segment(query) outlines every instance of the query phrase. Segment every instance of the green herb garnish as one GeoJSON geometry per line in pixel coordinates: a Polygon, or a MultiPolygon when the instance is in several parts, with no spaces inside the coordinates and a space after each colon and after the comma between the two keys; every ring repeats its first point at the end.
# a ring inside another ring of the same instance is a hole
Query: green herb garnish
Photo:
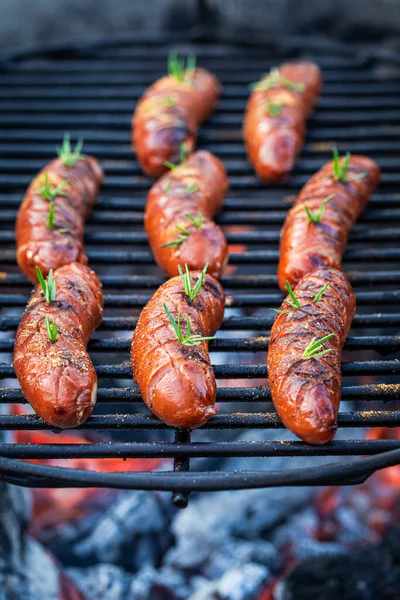
{"type": "Polygon", "coordinates": [[[317,223],[321,221],[325,211],[325,209],[327,202],[336,196],[336,194],[331,194],[328,196],[322,201],[320,206],[318,210],[314,212],[305,205],[304,209],[306,213],[307,219],[310,223],[317,223]]]}
{"type": "Polygon", "coordinates": [[[169,161],[165,161],[164,164],[167,167],[171,170],[175,170],[177,167],[181,165],[185,165],[187,160],[187,154],[186,145],[183,141],[180,145],[180,163],[178,164],[173,163],[169,161]]]}
{"type": "Polygon", "coordinates": [[[45,282],[42,273],[40,269],[37,265],[36,267],[36,271],[38,279],[43,291],[47,303],[54,302],[56,295],[56,283],[53,277],[53,269],[50,270],[47,278],[45,282]]]}
{"type": "Polygon", "coordinates": [[[171,186],[171,182],[172,181],[168,180],[166,185],[164,189],[164,193],[167,195],[169,195],[171,186]]]}
{"type": "Polygon", "coordinates": [[[318,340],[314,337],[310,343],[304,351],[302,358],[307,359],[312,358],[317,359],[323,356],[332,351],[331,349],[320,350],[325,342],[333,337],[334,337],[334,333],[331,333],[318,340]]]}
{"type": "Polygon", "coordinates": [[[180,82],[190,82],[192,79],[195,71],[196,65],[196,56],[188,56],[186,62],[186,67],[184,59],[179,59],[175,53],[170,53],[168,60],[168,74],[180,82]]]}
{"type": "Polygon", "coordinates": [[[51,322],[48,316],[46,316],[46,326],[48,334],[48,336],[52,343],[56,342],[58,331],[57,326],[55,322],[51,322]]]}
{"type": "Polygon", "coordinates": [[[164,309],[175,332],[177,338],[182,345],[187,346],[195,346],[199,345],[202,341],[206,341],[215,339],[215,336],[205,337],[195,334],[191,334],[191,326],[189,317],[187,315],[185,316],[187,331],[186,335],[183,334],[181,327],[181,315],[182,314],[178,313],[177,322],[173,318],[166,304],[164,302],[164,309]]]}
{"type": "MultiPolygon", "coordinates": [[[[291,306],[295,310],[301,307],[300,303],[294,294],[292,290],[288,281],[286,281],[286,286],[290,296],[291,296],[292,300],[285,300],[285,302],[291,306]]],[[[313,300],[314,303],[318,302],[322,296],[325,292],[329,285],[329,282],[327,282],[316,295],[313,300]]],[[[294,310],[285,310],[271,309],[280,314],[291,314],[294,310]]]]}
{"type": "Polygon", "coordinates": [[[74,150],[72,150],[69,134],[65,134],[61,147],[57,148],[57,154],[59,158],[66,166],[70,167],[80,160],[86,158],[86,155],[82,154],[81,151],[84,143],[82,139],[77,141],[76,145],[74,150]]]}
{"type": "Polygon", "coordinates": [[[165,97],[164,100],[165,104],[170,107],[172,107],[176,105],[176,100],[170,97],[165,97]]]}
{"type": "Polygon", "coordinates": [[[61,192],[67,183],[66,180],[61,181],[58,186],[52,188],[49,179],[47,171],[44,175],[44,182],[42,187],[38,191],[42,198],[48,201],[52,201],[55,197],[60,196],[64,196],[67,195],[61,192]]]}
{"type": "MultiPolygon", "coordinates": [[[[289,300],[287,299],[284,301],[292,307],[295,310],[302,307],[299,301],[296,297],[290,285],[289,281],[286,281],[286,286],[288,293],[292,299],[293,300],[289,300]]],[[[275,312],[282,314],[289,314],[293,311],[289,310],[287,310],[271,309],[275,312]]]]}
{"type": "MultiPolygon", "coordinates": [[[[177,229],[180,235],[174,240],[170,242],[161,245],[160,247],[178,247],[189,237],[191,232],[186,228],[180,225],[176,225],[176,229],[177,229]]],[[[203,226],[203,214],[200,210],[197,215],[197,219],[191,215],[187,214],[186,216],[190,222],[190,223],[194,225],[196,229],[201,229],[203,226]]]]}
{"type": "Polygon", "coordinates": [[[190,194],[194,193],[200,189],[200,186],[197,184],[188,184],[185,189],[185,193],[189,193],[190,194]]]}
{"type": "Polygon", "coordinates": [[[289,80],[280,75],[279,69],[275,68],[270,70],[270,72],[267,78],[261,80],[251,85],[251,89],[254,91],[265,91],[277,86],[280,86],[300,92],[304,91],[305,87],[303,83],[297,83],[289,80]]]}
{"type": "Polygon", "coordinates": [[[268,102],[266,106],[266,110],[269,115],[275,117],[275,116],[279,116],[284,105],[284,103],[283,102],[275,103],[272,102],[268,102]]]}
{"type": "Polygon", "coordinates": [[[185,294],[189,297],[189,299],[193,302],[199,293],[203,284],[205,275],[207,271],[209,265],[207,263],[202,271],[200,276],[193,288],[192,287],[190,272],[187,264],[185,262],[185,273],[183,273],[179,264],[178,269],[179,273],[183,285],[185,294]]]}
{"type": "Polygon", "coordinates": [[[48,229],[54,229],[54,224],[55,206],[55,202],[53,201],[51,201],[49,207],[47,223],[46,224],[48,229]]]}
{"type": "Polygon", "coordinates": [[[330,282],[327,282],[316,295],[313,300],[314,303],[318,302],[327,289],[329,285],[330,282]]]}
{"type": "Polygon", "coordinates": [[[333,176],[336,181],[340,181],[344,183],[361,179],[367,175],[365,171],[349,176],[348,172],[350,165],[351,152],[347,152],[345,156],[340,158],[339,153],[336,147],[332,147],[333,157],[333,176]]]}

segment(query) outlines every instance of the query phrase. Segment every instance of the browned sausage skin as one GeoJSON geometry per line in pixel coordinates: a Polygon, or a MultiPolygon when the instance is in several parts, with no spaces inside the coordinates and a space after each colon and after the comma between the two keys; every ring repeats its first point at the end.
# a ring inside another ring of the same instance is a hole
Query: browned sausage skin
{"type": "Polygon", "coordinates": [[[79,263],[72,263],[55,271],[54,276],[56,287],[54,301],[47,302],[40,284],[36,287],[27,306],[17,331],[14,352],[14,363],[15,371],[23,393],[38,415],[52,426],[64,428],[74,427],[83,423],[91,413],[96,402],[97,386],[97,378],[95,370],[86,349],[87,344],[94,330],[100,323],[102,318],[103,300],[100,282],[95,273],[86,266],[79,263]],[[56,324],[55,341],[51,340],[46,323],[46,316],[50,325],[56,324]]]}
{"type": "Polygon", "coordinates": [[[294,62],[284,64],[278,69],[274,69],[259,82],[254,85],[246,110],[243,133],[249,159],[260,179],[266,182],[275,181],[290,173],[294,166],[295,161],[302,148],[304,141],[306,120],[317,102],[322,84],[322,77],[319,69],[315,64],[308,62],[294,62]]]}
{"type": "MultiPolygon", "coordinates": [[[[174,277],[160,287],[142,311],[133,336],[131,354],[134,379],[138,385],[144,401],[153,413],[169,425],[181,428],[194,428],[205,424],[215,413],[216,383],[209,356],[207,339],[196,345],[184,345],[180,342],[164,308],[164,304],[177,324],[180,315],[180,323],[183,335],[187,335],[187,326],[186,317],[189,317],[192,334],[206,337],[213,336],[223,321],[225,295],[221,286],[212,276],[206,275],[197,297],[193,301],[186,295],[181,277],[174,277]]],[[[201,275],[199,271],[191,274],[189,278],[193,288],[201,275]]]]}
{"type": "Polygon", "coordinates": [[[209,115],[213,110],[217,102],[220,92],[220,87],[215,77],[204,69],[184,68],[181,62],[181,71],[171,68],[171,62],[174,57],[170,57],[169,64],[170,74],[158,80],[147,90],[139,101],[135,110],[132,123],[132,140],[137,158],[144,172],[157,179],[167,170],[166,161],[174,163],[179,162],[180,144],[185,143],[188,155],[194,150],[197,137],[197,128],[209,115]]]}
{"type": "Polygon", "coordinates": [[[318,269],[302,278],[294,290],[294,294],[301,306],[297,309],[288,304],[292,300],[289,295],[281,306],[282,313],[278,314],[271,330],[267,362],[269,382],[273,402],[282,421],[294,434],[309,444],[322,444],[330,441],[334,437],[337,427],[337,417],[341,395],[340,376],[341,351],[355,312],[355,297],[349,281],[342,272],[334,268],[328,267],[318,269]],[[313,341],[318,343],[330,334],[334,335],[322,343],[312,352],[310,345],[313,341]],[[321,297],[314,301],[321,291],[321,297]]]}
{"type": "Polygon", "coordinates": [[[156,262],[171,276],[178,275],[178,266],[188,265],[190,270],[200,270],[207,262],[209,265],[208,273],[216,277],[220,277],[228,259],[228,248],[223,232],[212,220],[215,213],[220,210],[228,185],[227,175],[223,164],[217,157],[206,151],[198,151],[189,157],[187,161],[163,176],[150,190],[145,213],[145,227],[156,262]]]}
{"type": "Polygon", "coordinates": [[[335,162],[328,163],[310,179],[301,191],[284,224],[281,235],[280,250],[280,258],[278,268],[278,283],[281,289],[285,289],[286,279],[293,288],[303,275],[321,266],[333,266],[339,269],[345,249],[349,232],[379,182],[380,171],[375,162],[364,156],[348,156],[341,159],[336,155],[335,162]],[[310,216],[316,220],[310,222],[310,216]],[[337,175],[344,175],[340,179],[337,175]]]}
{"type": "Polygon", "coordinates": [[[84,224],[96,200],[103,177],[102,169],[95,158],[83,156],[69,166],[60,158],[53,160],[37,175],[29,187],[18,212],[16,228],[17,261],[22,271],[33,284],[37,281],[35,269],[37,265],[45,277],[52,270],[75,261],[87,265],[87,259],[84,248],[84,224]],[[54,218],[52,226],[49,220],[49,211],[54,202],[54,218]]]}

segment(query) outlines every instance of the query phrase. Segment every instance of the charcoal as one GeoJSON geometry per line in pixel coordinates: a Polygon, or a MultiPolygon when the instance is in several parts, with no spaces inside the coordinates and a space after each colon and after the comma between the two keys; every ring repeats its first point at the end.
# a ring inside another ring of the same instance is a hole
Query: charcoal
{"type": "Polygon", "coordinates": [[[51,554],[43,548],[41,544],[26,534],[30,509],[30,493],[25,489],[0,482],[0,600],[85,600],[84,596],[80,593],[70,578],[66,576],[51,554]]]}
{"type": "Polygon", "coordinates": [[[395,529],[380,543],[332,556],[325,556],[306,560],[293,570],[287,579],[280,584],[275,594],[275,600],[336,600],[340,598],[344,600],[398,600],[400,595],[400,529],[395,529]]]}
{"type": "Polygon", "coordinates": [[[174,512],[169,494],[152,493],[140,491],[127,491],[113,494],[113,502],[98,511],[76,522],[62,525],[54,530],[54,535],[47,539],[48,546],[65,565],[81,567],[94,565],[98,563],[113,563],[133,573],[146,564],[155,565],[159,563],[164,552],[172,544],[172,536],[169,530],[169,524],[174,512]]]}
{"type": "Polygon", "coordinates": [[[279,564],[279,559],[277,551],[271,543],[260,540],[247,541],[229,540],[223,546],[212,553],[207,564],[203,568],[203,574],[210,579],[217,579],[223,576],[224,573],[234,568],[247,563],[254,563],[266,566],[270,569],[277,572],[279,564]]]}
{"type": "Polygon", "coordinates": [[[190,590],[183,576],[179,573],[169,568],[155,569],[151,566],[147,566],[142,569],[134,578],[131,584],[131,594],[128,600],[186,600],[189,596],[190,590]]]}
{"type": "Polygon", "coordinates": [[[84,569],[72,568],[67,571],[72,580],[76,583],[77,587],[85,593],[87,600],[133,600],[130,590],[132,575],[128,574],[117,566],[110,564],[100,564],[84,569]]]}
{"type": "Polygon", "coordinates": [[[190,597],[190,600],[256,600],[259,596],[263,588],[267,583],[270,578],[270,573],[268,569],[258,564],[251,563],[247,563],[228,570],[220,579],[214,582],[206,583],[190,597]]]}
{"type": "MultiPolygon", "coordinates": [[[[231,546],[242,544],[245,540],[249,542],[267,541],[272,535],[271,531],[283,522],[287,521],[296,511],[309,504],[315,493],[315,488],[310,487],[292,488],[289,494],[287,488],[274,488],[211,493],[192,497],[187,509],[177,514],[172,526],[176,544],[166,554],[165,563],[177,568],[197,573],[201,569],[206,572],[212,556],[218,556],[231,554],[236,555],[231,546]]],[[[239,457],[226,460],[224,465],[227,470],[245,469],[249,470],[259,468],[260,459],[239,457]]],[[[284,470],[298,467],[298,460],[290,457],[275,457],[268,460],[268,469],[284,470]]],[[[302,457],[302,467],[308,467],[333,461],[331,457],[302,457]]],[[[273,439],[282,438],[282,432],[265,431],[258,434],[258,439],[273,439]]],[[[240,436],[239,440],[248,441],[254,439],[254,432],[246,432],[240,436]]],[[[292,440],[291,434],[287,432],[283,436],[292,440]]],[[[267,561],[266,566],[270,567],[274,566],[267,561]]],[[[276,559],[271,555],[271,560],[273,564],[276,559]]],[[[252,562],[258,562],[253,557],[252,562]]]]}

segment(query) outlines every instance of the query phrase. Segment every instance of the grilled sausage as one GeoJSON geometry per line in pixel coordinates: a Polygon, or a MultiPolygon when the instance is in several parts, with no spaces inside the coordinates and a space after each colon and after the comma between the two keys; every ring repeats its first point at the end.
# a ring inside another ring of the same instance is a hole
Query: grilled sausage
{"type": "Polygon", "coordinates": [[[51,270],[76,261],[87,265],[83,238],[84,224],[96,200],[104,176],[98,161],[92,157],[85,157],[68,167],[61,159],[56,159],[49,163],[35,178],[28,189],[17,216],[16,229],[17,261],[22,271],[32,283],[36,282],[36,265],[40,268],[44,276],[51,270]],[[40,193],[47,179],[53,190],[64,182],[62,189],[54,199],[54,228],[47,227],[50,204],[40,193]]]}
{"type": "Polygon", "coordinates": [[[310,179],[301,191],[284,224],[281,235],[279,264],[278,269],[278,283],[281,289],[285,289],[286,279],[293,286],[297,284],[301,277],[321,266],[333,266],[339,269],[345,249],[349,231],[363,209],[379,181],[380,173],[379,167],[371,159],[361,156],[352,156],[349,161],[346,183],[334,178],[333,169],[333,162],[328,163],[310,179]],[[328,198],[320,222],[310,222],[305,207],[315,215],[321,210],[323,201],[328,198]]]}
{"type": "Polygon", "coordinates": [[[145,226],[155,259],[160,266],[171,276],[178,275],[178,266],[188,265],[190,269],[199,270],[209,262],[208,272],[219,279],[228,259],[228,250],[226,240],[221,230],[212,220],[214,214],[221,209],[224,196],[228,186],[227,174],[222,163],[217,157],[206,151],[196,151],[187,161],[160,179],[150,190],[145,215],[145,226]],[[187,231],[186,235],[180,228],[187,231]]]}
{"type": "Polygon", "coordinates": [[[54,271],[54,279],[56,283],[56,296],[54,301],[47,302],[39,285],[35,289],[24,313],[17,331],[14,353],[14,363],[15,371],[25,397],[40,417],[53,426],[64,428],[74,427],[83,423],[91,413],[96,401],[97,387],[97,378],[95,370],[86,349],[87,344],[94,330],[100,323],[102,318],[103,300],[100,282],[95,273],[86,266],[79,263],[72,263],[54,271]],[[53,343],[49,338],[46,325],[46,317],[58,327],[57,339],[53,343]]]}
{"type": "MultiPolygon", "coordinates": [[[[225,296],[221,286],[212,276],[206,275],[201,290],[193,302],[186,296],[180,277],[174,277],[160,287],[142,311],[133,336],[131,354],[134,379],[138,385],[145,403],[166,424],[181,428],[194,428],[205,424],[215,413],[216,383],[209,356],[207,341],[202,341],[199,345],[191,346],[181,345],[164,309],[165,302],[176,323],[180,313],[182,328],[186,336],[187,331],[185,317],[189,316],[192,333],[207,337],[213,335],[221,325],[223,317],[225,296]]],[[[191,273],[192,284],[198,280],[200,272],[191,273]]]]}
{"type": "Polygon", "coordinates": [[[273,70],[256,84],[248,102],[244,122],[244,139],[249,160],[260,179],[266,182],[275,181],[290,173],[294,166],[295,161],[302,148],[304,142],[306,121],[317,101],[320,93],[322,82],[320,70],[315,64],[308,62],[285,63],[278,69],[273,70]]]}
{"type": "Polygon", "coordinates": [[[337,417],[340,400],[340,367],[341,351],[355,311],[355,297],[349,281],[341,271],[331,267],[324,267],[304,276],[295,288],[294,293],[302,308],[293,309],[288,303],[289,297],[282,303],[281,310],[291,312],[278,314],[271,330],[267,362],[270,388],[273,402],[282,421],[297,437],[310,444],[322,444],[330,441],[334,437],[337,427],[337,417]],[[332,333],[335,334],[317,349],[313,358],[303,358],[303,353],[315,337],[317,341],[332,333]],[[314,302],[314,298],[328,281],[329,285],[318,301],[314,302]],[[326,350],[331,350],[322,356],[317,354],[326,350]]]}
{"type": "Polygon", "coordinates": [[[193,151],[196,143],[198,126],[207,118],[216,105],[220,91],[220,87],[215,77],[204,69],[195,69],[193,73],[188,73],[182,82],[172,75],[165,76],[148,88],[138,103],[132,120],[132,142],[139,162],[144,172],[155,178],[160,177],[168,169],[165,165],[166,160],[173,163],[178,162],[180,154],[180,146],[184,142],[188,155],[193,151]]]}

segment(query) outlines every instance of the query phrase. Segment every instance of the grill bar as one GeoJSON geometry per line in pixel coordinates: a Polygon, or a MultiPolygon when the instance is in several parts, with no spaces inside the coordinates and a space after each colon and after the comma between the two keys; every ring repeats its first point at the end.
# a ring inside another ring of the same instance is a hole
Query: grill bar
{"type": "MultiPolygon", "coordinates": [[[[344,401],[354,399],[366,401],[391,401],[400,400],[400,384],[363,384],[365,385],[345,386],[342,387],[342,397],[344,401]]],[[[254,403],[271,401],[270,391],[266,386],[253,388],[239,387],[230,388],[219,387],[217,391],[217,402],[249,402],[254,403]]],[[[135,386],[131,388],[100,388],[98,391],[98,403],[143,403],[138,388],[135,386]]],[[[22,393],[19,389],[0,388],[0,403],[27,403],[22,393]]]]}
{"type": "MultiPolygon", "coordinates": [[[[400,360],[375,360],[355,361],[346,363],[342,363],[342,371],[343,375],[362,375],[369,374],[394,375],[400,373],[400,360]]],[[[214,365],[214,372],[217,378],[224,378],[228,379],[239,378],[267,378],[267,367],[263,364],[244,364],[236,365],[224,364],[224,365],[214,365]]],[[[103,378],[132,379],[132,374],[130,364],[123,363],[118,365],[108,364],[102,364],[96,365],[96,371],[99,377],[103,378]]],[[[13,366],[8,364],[0,363],[0,378],[8,378],[14,376],[13,366]]]]}
{"type": "MultiPolygon", "coordinates": [[[[271,311],[271,315],[251,317],[227,317],[224,321],[221,330],[235,331],[236,330],[264,330],[269,328],[273,324],[274,316],[271,311]]],[[[370,314],[361,314],[355,315],[353,323],[353,328],[363,327],[396,327],[400,326],[400,313],[389,313],[385,314],[379,313],[374,313],[370,314]]],[[[100,330],[133,330],[137,322],[137,318],[129,317],[104,317],[100,330]]],[[[0,317],[0,331],[14,330],[19,325],[20,317],[0,317]]]]}
{"type": "MultiPolygon", "coordinates": [[[[132,443],[78,444],[0,444],[0,455],[8,458],[41,459],[102,458],[175,458],[174,464],[188,464],[188,458],[221,457],[241,457],[245,456],[260,457],[287,456],[346,456],[354,453],[372,456],[379,453],[397,449],[399,446],[396,440],[340,441],[334,442],[325,448],[318,446],[311,446],[297,442],[282,441],[278,442],[204,442],[200,443],[192,442],[189,446],[176,440],[174,443],[157,442],[147,443],[136,442],[132,443]]],[[[185,468],[174,468],[174,471],[185,472],[185,468]]],[[[181,495],[178,501],[182,501],[181,495]]]]}
{"type": "MultiPolygon", "coordinates": [[[[220,338],[210,342],[210,352],[266,352],[269,344],[269,336],[261,336],[257,338],[242,338],[228,339],[220,338]]],[[[400,349],[400,336],[384,336],[349,336],[345,345],[345,350],[364,349],[387,350],[394,351],[400,349]]],[[[100,339],[94,338],[89,342],[89,351],[106,352],[120,352],[129,353],[131,346],[131,336],[128,338],[122,338],[100,339]]],[[[12,352],[15,340],[13,339],[0,339],[0,352],[12,352]]]]}
{"type": "MultiPolygon", "coordinates": [[[[144,414],[131,414],[111,415],[98,415],[92,416],[79,428],[83,430],[107,430],[172,429],[152,415],[144,414]]],[[[213,417],[204,425],[202,429],[246,429],[250,428],[259,429],[280,429],[284,427],[276,413],[231,413],[229,414],[220,414],[213,417]]],[[[400,426],[400,411],[354,411],[349,413],[342,412],[339,417],[339,426],[345,428],[372,426],[378,427],[395,426],[400,426]]],[[[55,430],[52,426],[46,424],[40,419],[34,415],[0,415],[0,428],[6,430],[55,430]]]]}

